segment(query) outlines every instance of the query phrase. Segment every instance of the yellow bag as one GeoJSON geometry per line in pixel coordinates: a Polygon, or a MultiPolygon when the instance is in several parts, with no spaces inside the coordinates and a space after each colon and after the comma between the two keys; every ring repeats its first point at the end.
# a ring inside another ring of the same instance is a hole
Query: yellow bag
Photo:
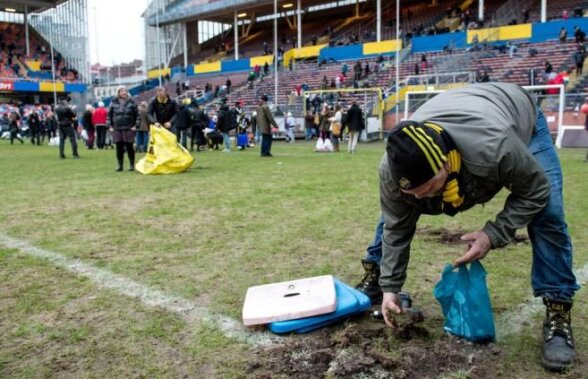
{"type": "Polygon", "coordinates": [[[341,124],[342,123],[334,121],[336,122],[332,122],[331,127],[331,131],[334,136],[339,136],[341,133],[341,124]]]}
{"type": "Polygon", "coordinates": [[[175,135],[166,129],[162,127],[151,125],[149,137],[149,145],[147,154],[136,164],[136,170],[143,174],[165,174],[182,172],[189,168],[194,161],[193,157],[182,145],[178,143],[175,135]]]}

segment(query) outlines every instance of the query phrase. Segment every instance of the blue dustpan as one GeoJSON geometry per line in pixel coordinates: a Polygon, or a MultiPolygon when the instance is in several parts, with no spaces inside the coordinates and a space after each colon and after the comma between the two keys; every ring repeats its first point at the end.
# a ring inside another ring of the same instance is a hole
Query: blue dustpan
{"type": "Polygon", "coordinates": [[[275,333],[287,333],[291,332],[300,333],[306,333],[317,329],[343,319],[347,318],[352,315],[366,310],[371,307],[371,301],[365,294],[335,278],[334,279],[335,289],[337,300],[337,307],[335,311],[327,314],[316,316],[292,320],[275,322],[269,324],[270,330],[275,333]]]}

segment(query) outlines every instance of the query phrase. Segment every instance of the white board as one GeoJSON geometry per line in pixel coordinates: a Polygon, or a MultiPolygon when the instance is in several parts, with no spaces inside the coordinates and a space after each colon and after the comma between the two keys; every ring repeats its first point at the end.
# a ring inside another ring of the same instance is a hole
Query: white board
{"type": "Polygon", "coordinates": [[[334,282],[332,275],[327,275],[250,287],[247,291],[243,307],[243,324],[248,325],[256,325],[279,321],[290,320],[325,314],[335,311],[337,304],[334,282]]]}

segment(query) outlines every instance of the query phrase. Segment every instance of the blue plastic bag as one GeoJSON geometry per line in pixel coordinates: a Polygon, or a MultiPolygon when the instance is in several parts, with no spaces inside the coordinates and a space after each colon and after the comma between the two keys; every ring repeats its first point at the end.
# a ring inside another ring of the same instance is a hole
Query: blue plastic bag
{"type": "Polygon", "coordinates": [[[448,264],[443,271],[441,280],[436,285],[434,289],[434,296],[441,305],[445,319],[444,328],[447,332],[464,338],[470,341],[495,341],[495,327],[489,294],[486,282],[486,272],[482,265],[479,261],[473,261],[469,269],[463,264],[457,271],[453,270],[452,265],[448,264]]]}

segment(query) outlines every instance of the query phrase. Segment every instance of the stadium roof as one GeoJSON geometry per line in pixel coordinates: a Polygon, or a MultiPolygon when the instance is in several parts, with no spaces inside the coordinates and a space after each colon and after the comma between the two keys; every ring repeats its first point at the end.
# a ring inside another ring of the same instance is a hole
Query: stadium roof
{"type": "Polygon", "coordinates": [[[0,0],[0,11],[4,11],[8,8],[9,9],[14,9],[16,13],[25,13],[25,7],[29,13],[38,13],[56,6],[67,1],[68,0],[0,0]]]}
{"type": "MultiPolygon", "coordinates": [[[[171,4],[159,17],[159,24],[162,25],[176,23],[182,21],[190,21],[195,19],[231,23],[233,22],[233,12],[236,11],[249,14],[254,13],[258,16],[273,14],[273,0],[180,0],[171,4]]],[[[278,0],[279,11],[284,11],[286,4],[291,6],[288,10],[296,10],[296,0],[278,0]]],[[[304,7],[327,3],[330,0],[304,0],[304,7]]],[[[149,25],[155,26],[156,22],[155,16],[152,16],[148,18],[149,25]]]]}

